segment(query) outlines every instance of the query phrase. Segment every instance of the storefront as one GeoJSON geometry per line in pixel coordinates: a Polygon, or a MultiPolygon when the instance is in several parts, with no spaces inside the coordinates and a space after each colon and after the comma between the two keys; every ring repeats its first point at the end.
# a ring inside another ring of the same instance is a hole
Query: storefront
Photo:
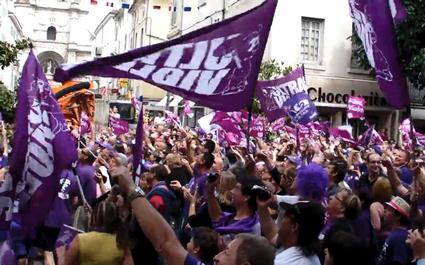
{"type": "MultiPolygon", "coordinates": [[[[398,126],[398,121],[397,112],[387,105],[386,101],[374,80],[339,78],[332,78],[324,76],[313,76],[311,75],[307,77],[307,83],[309,87],[308,92],[310,97],[317,107],[319,114],[319,119],[330,121],[333,127],[349,124],[353,127],[353,134],[356,136],[362,133],[365,129],[364,123],[367,122],[375,125],[378,130],[386,128],[393,133],[398,126]],[[363,96],[367,103],[365,110],[366,121],[356,120],[346,120],[347,103],[350,96],[363,96]]],[[[395,138],[395,135],[390,136],[395,138]]]]}

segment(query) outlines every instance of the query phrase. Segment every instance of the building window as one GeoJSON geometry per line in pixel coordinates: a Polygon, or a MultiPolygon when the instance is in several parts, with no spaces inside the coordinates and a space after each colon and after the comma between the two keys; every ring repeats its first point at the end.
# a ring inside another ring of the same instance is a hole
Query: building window
{"type": "Polygon", "coordinates": [[[304,62],[319,64],[321,63],[321,53],[323,42],[324,23],[324,19],[318,19],[308,18],[302,17],[302,23],[301,46],[301,60],[304,62]]]}
{"type": "Polygon", "coordinates": [[[54,40],[52,41],[56,40],[56,28],[52,26],[50,26],[47,30],[47,40],[54,40]]]}
{"type": "Polygon", "coordinates": [[[355,37],[356,31],[354,24],[353,22],[352,27],[351,48],[352,50],[351,55],[351,59],[350,64],[351,68],[356,69],[367,70],[362,64],[360,60],[356,55],[356,52],[362,49],[362,44],[354,41],[353,38],[355,37]]]}
{"type": "Polygon", "coordinates": [[[177,14],[178,16],[177,11],[178,2],[177,0],[173,0],[172,2],[172,6],[171,10],[172,8],[171,25],[173,26],[177,26],[177,14]]]}

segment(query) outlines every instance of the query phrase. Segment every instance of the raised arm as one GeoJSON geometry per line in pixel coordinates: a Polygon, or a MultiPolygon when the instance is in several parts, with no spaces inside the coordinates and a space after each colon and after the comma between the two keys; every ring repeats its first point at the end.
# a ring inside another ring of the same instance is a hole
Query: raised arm
{"type": "Polygon", "coordinates": [[[272,218],[268,209],[268,207],[272,200],[271,198],[268,202],[261,201],[257,199],[257,205],[258,207],[257,212],[259,216],[260,221],[261,229],[264,235],[269,241],[272,245],[276,246],[277,237],[278,233],[278,227],[272,218]]]}
{"type": "Polygon", "coordinates": [[[213,222],[215,222],[219,221],[222,214],[222,212],[218,201],[216,197],[215,196],[215,189],[219,181],[218,177],[216,181],[212,183],[208,183],[207,190],[207,194],[208,212],[210,217],[213,222]]]}
{"type": "MultiPolygon", "coordinates": [[[[164,259],[166,264],[173,265],[183,265],[187,255],[187,251],[183,248],[169,224],[165,220],[151,205],[148,200],[142,197],[139,197],[131,201],[133,212],[140,226],[144,233],[153,245],[157,251],[164,259]]],[[[135,190],[136,186],[130,175],[126,167],[120,167],[115,169],[111,173],[112,177],[117,179],[121,189],[129,195],[135,190]]]]}

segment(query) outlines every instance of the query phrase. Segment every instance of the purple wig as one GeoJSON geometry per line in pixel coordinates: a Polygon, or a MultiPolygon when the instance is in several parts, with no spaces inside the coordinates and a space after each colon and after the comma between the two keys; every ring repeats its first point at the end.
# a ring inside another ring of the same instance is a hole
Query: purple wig
{"type": "Polygon", "coordinates": [[[326,195],[326,189],[328,185],[329,177],[327,171],[322,167],[315,163],[310,163],[309,165],[300,167],[296,178],[296,186],[297,192],[303,199],[312,200],[318,202],[322,202],[326,195]]]}

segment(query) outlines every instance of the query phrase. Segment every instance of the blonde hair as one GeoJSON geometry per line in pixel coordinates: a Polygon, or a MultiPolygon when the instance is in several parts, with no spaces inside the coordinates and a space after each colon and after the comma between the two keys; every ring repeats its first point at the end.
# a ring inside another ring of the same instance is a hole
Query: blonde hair
{"type": "Polygon", "coordinates": [[[393,194],[393,192],[390,181],[387,178],[383,177],[379,177],[373,185],[372,188],[373,199],[378,202],[382,203],[390,201],[393,194]]]}
{"type": "Polygon", "coordinates": [[[182,166],[182,163],[180,155],[176,154],[169,153],[165,158],[167,164],[170,168],[174,168],[182,166]]]}
{"type": "Polygon", "coordinates": [[[220,174],[220,183],[218,189],[218,194],[219,192],[218,198],[219,202],[225,204],[231,204],[231,190],[235,187],[237,183],[235,175],[229,171],[225,171],[220,174]]]}
{"type": "Polygon", "coordinates": [[[360,213],[361,207],[361,202],[358,196],[354,194],[351,190],[346,189],[342,189],[337,193],[342,193],[343,198],[341,199],[343,205],[345,209],[344,214],[345,217],[349,219],[355,219],[358,215],[360,213]]]}

